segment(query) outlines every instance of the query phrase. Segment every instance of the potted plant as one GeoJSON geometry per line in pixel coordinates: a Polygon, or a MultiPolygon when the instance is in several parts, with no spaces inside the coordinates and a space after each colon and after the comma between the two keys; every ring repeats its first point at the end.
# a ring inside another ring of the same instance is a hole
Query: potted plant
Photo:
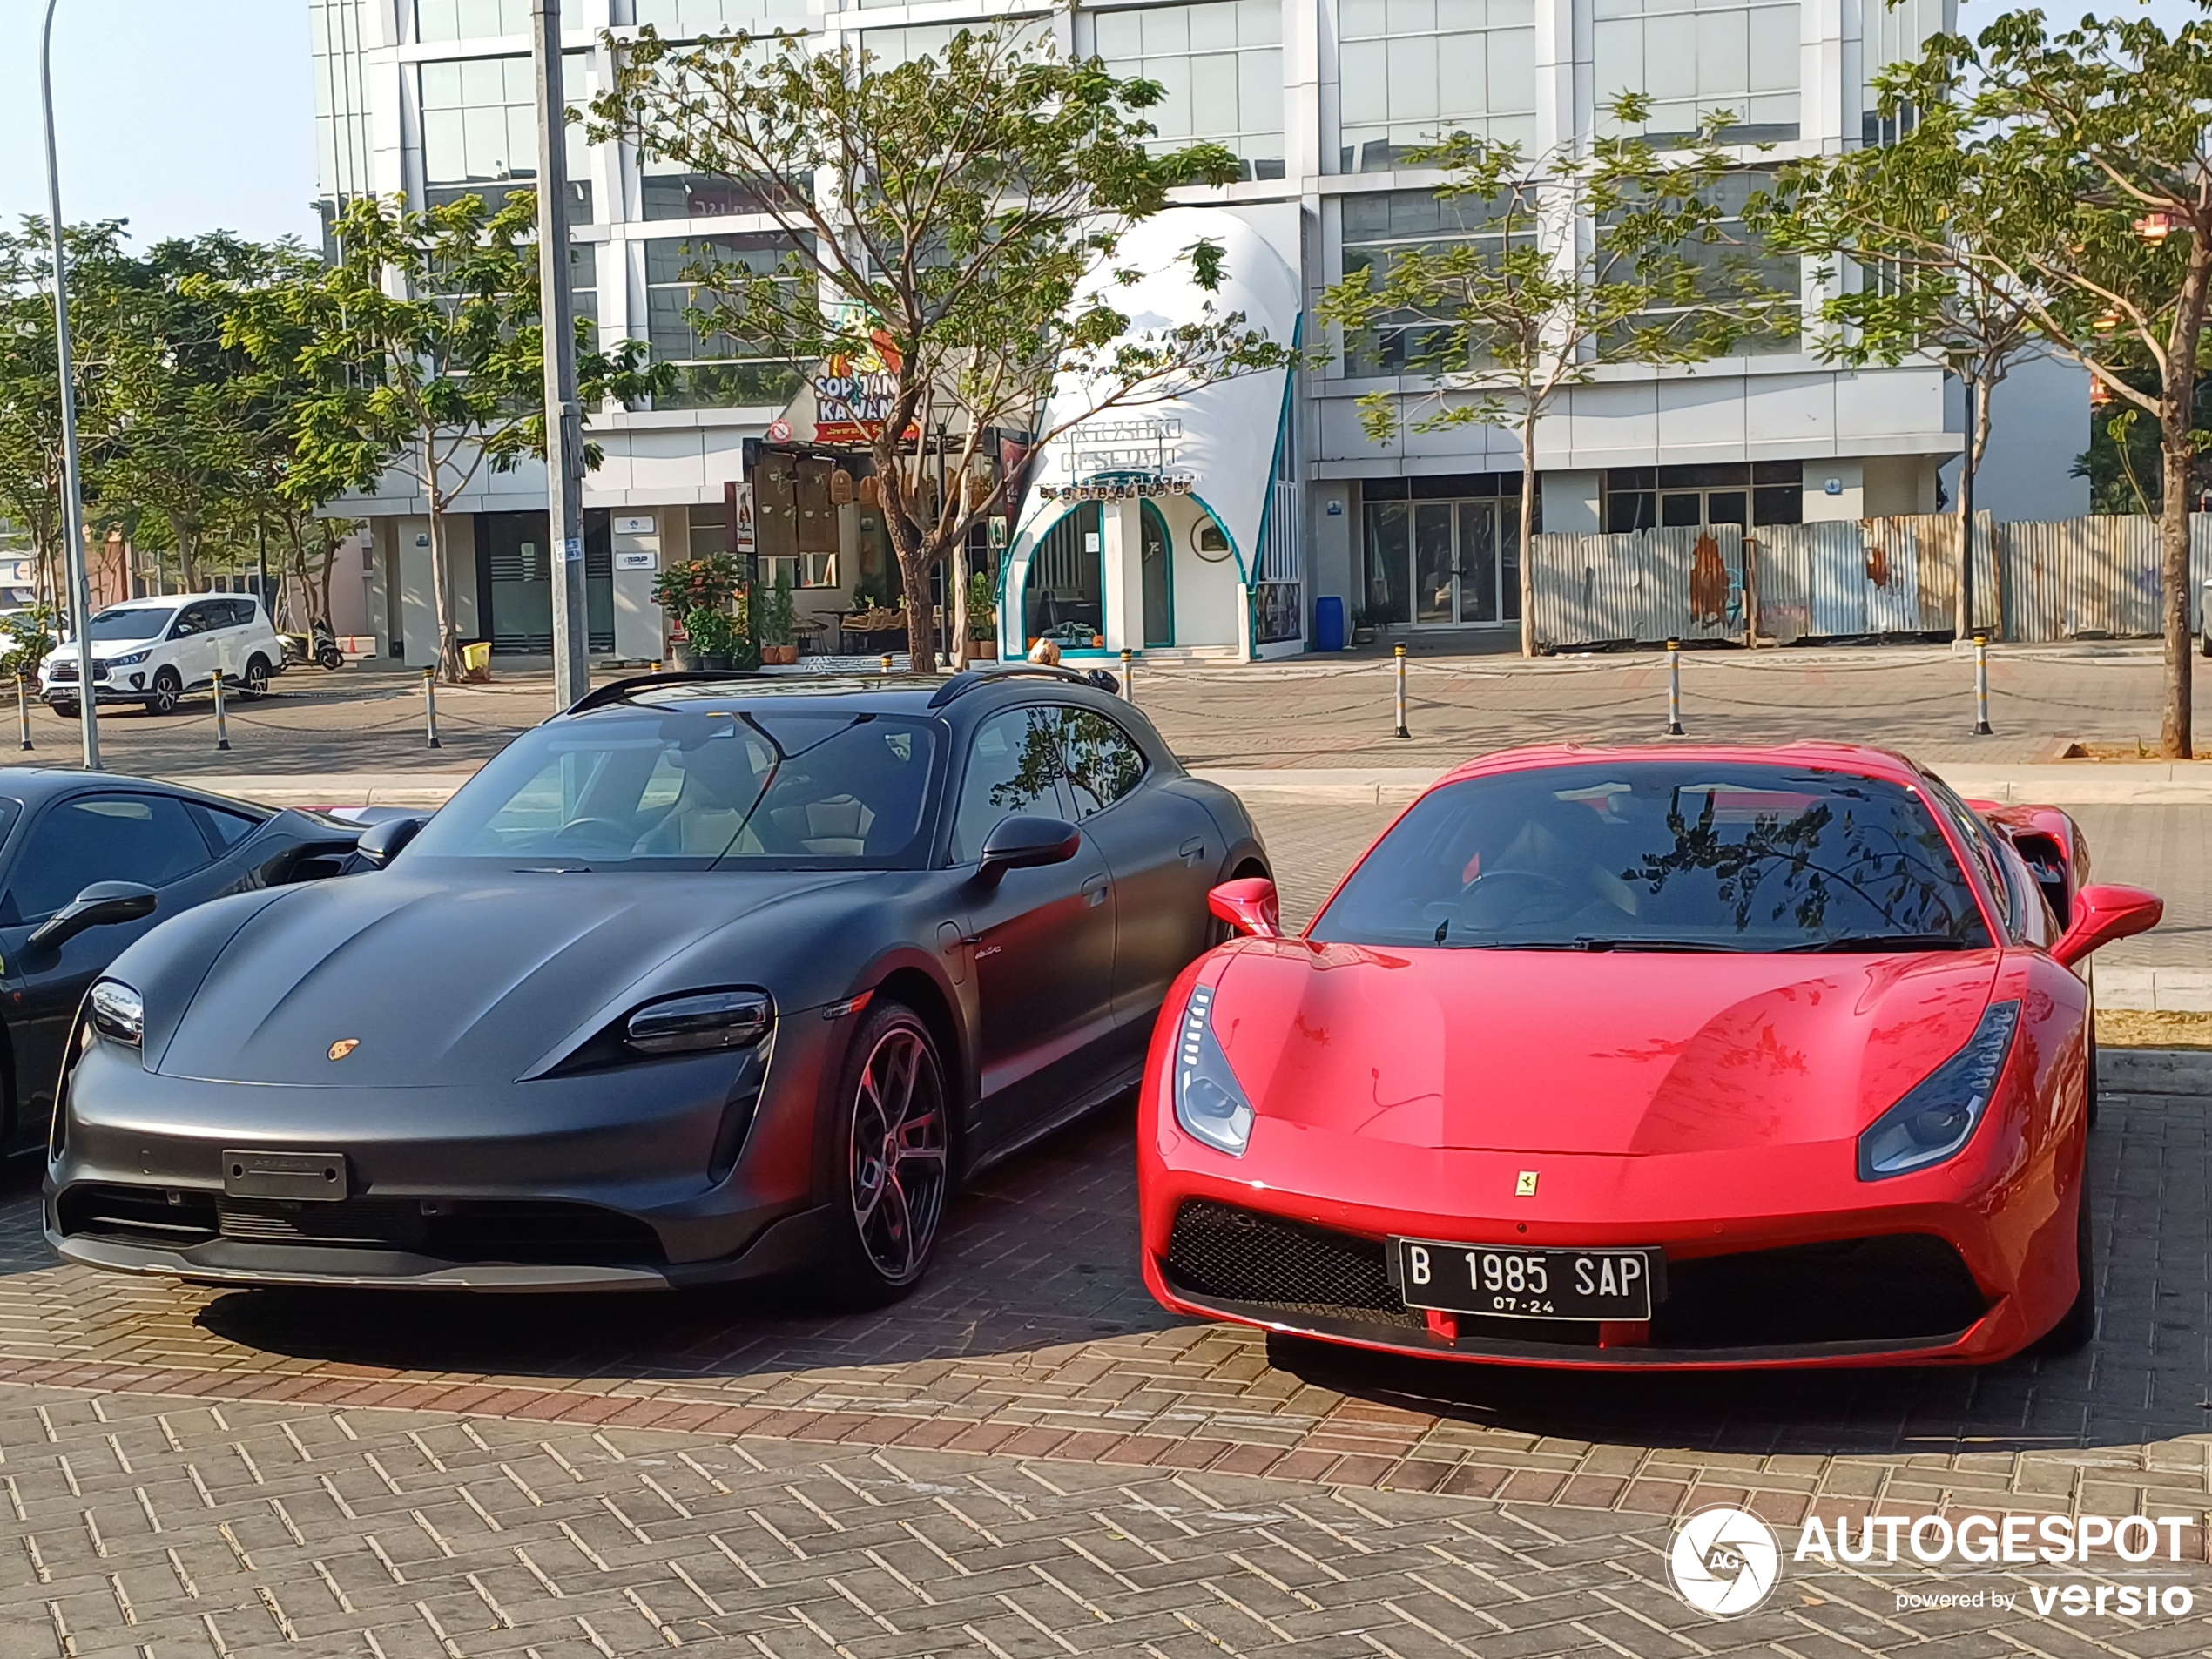
{"type": "MultiPolygon", "coordinates": [[[[691,617],[700,611],[726,615],[742,579],[736,557],[724,554],[672,563],[656,577],[651,598],[690,636],[691,617]]],[[[671,641],[676,666],[687,669],[703,666],[694,659],[705,650],[693,636],[671,641]]]]}
{"type": "Polygon", "coordinates": [[[710,671],[728,671],[733,668],[740,641],[737,621],[727,610],[702,606],[686,613],[685,623],[691,668],[710,671]]]}
{"type": "Polygon", "coordinates": [[[779,566],[774,585],[761,597],[758,638],[763,664],[792,664],[797,662],[798,650],[793,639],[795,614],[788,570],[779,566]]]}
{"type": "Polygon", "coordinates": [[[969,574],[966,600],[968,655],[971,660],[995,660],[997,653],[995,583],[991,573],[981,570],[969,574]]]}

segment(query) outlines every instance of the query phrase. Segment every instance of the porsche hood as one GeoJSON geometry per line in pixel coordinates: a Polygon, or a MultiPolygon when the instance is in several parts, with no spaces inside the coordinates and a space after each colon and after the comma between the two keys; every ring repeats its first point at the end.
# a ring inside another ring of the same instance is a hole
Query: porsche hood
{"type": "Polygon", "coordinates": [[[1536,1152],[1660,1154],[1848,1138],[1968,1039],[1989,997],[1999,956],[1991,950],[1867,957],[1386,949],[1283,941],[1247,941],[1225,955],[1211,1009],[1213,1029],[1259,1118],[1427,1147],[1536,1152]]]}
{"type": "MultiPolygon", "coordinates": [[[[759,974],[710,973],[713,983],[773,983],[781,933],[819,920],[808,900],[865,876],[716,873],[711,891],[678,875],[526,873],[455,882],[397,871],[291,888],[253,913],[217,950],[157,1050],[151,1008],[147,1066],[163,1075],[229,1082],[389,1087],[507,1083],[545,1068],[641,999],[692,988],[693,954],[733,927],[761,938],[762,948],[735,953],[759,974]]],[[[727,964],[733,953],[716,948],[713,960],[727,964]]]]}

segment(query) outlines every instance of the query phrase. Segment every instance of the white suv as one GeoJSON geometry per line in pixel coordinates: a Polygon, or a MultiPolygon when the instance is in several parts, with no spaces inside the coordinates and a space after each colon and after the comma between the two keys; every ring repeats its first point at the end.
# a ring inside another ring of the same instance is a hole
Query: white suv
{"type": "MultiPolygon", "coordinates": [[[[283,670],[283,652],[278,637],[257,597],[243,594],[199,594],[131,600],[98,611],[89,627],[94,689],[98,704],[138,703],[156,715],[172,711],[186,691],[211,687],[217,674],[251,698],[264,693],[271,676],[283,670]]],[[[73,713],[80,699],[79,646],[72,641],[55,648],[41,669],[40,696],[57,710],[73,713]]]]}

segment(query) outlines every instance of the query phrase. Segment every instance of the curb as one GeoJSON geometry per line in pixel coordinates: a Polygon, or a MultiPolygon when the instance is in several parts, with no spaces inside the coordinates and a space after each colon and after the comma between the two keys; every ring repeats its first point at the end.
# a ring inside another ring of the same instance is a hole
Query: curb
{"type": "Polygon", "coordinates": [[[2128,1094],[2177,1096],[2212,1096],[2212,1050],[2099,1049],[2097,1058],[2099,1094],[2128,1094]]]}

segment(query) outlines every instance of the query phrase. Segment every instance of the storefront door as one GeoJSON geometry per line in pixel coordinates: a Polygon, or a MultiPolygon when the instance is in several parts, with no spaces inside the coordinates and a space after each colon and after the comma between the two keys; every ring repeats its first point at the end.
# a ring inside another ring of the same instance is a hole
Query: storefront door
{"type": "MultiPolygon", "coordinates": [[[[490,639],[495,654],[545,655],[552,651],[551,551],[544,513],[479,514],[476,520],[478,592],[488,604],[479,603],[479,629],[490,639]]],[[[611,551],[609,514],[602,509],[585,512],[585,584],[589,651],[609,653],[614,648],[611,551]]]]}
{"type": "Polygon", "coordinates": [[[1141,555],[1143,621],[1143,644],[1147,649],[1171,647],[1175,642],[1174,635],[1170,537],[1164,521],[1156,508],[1147,502],[1142,510],[1141,555]]]}
{"type": "Polygon", "coordinates": [[[1498,496],[1483,499],[1369,502],[1366,509],[1368,612],[1371,621],[1440,627],[1502,624],[1518,621],[1520,612],[1518,498],[1498,496]]]}

